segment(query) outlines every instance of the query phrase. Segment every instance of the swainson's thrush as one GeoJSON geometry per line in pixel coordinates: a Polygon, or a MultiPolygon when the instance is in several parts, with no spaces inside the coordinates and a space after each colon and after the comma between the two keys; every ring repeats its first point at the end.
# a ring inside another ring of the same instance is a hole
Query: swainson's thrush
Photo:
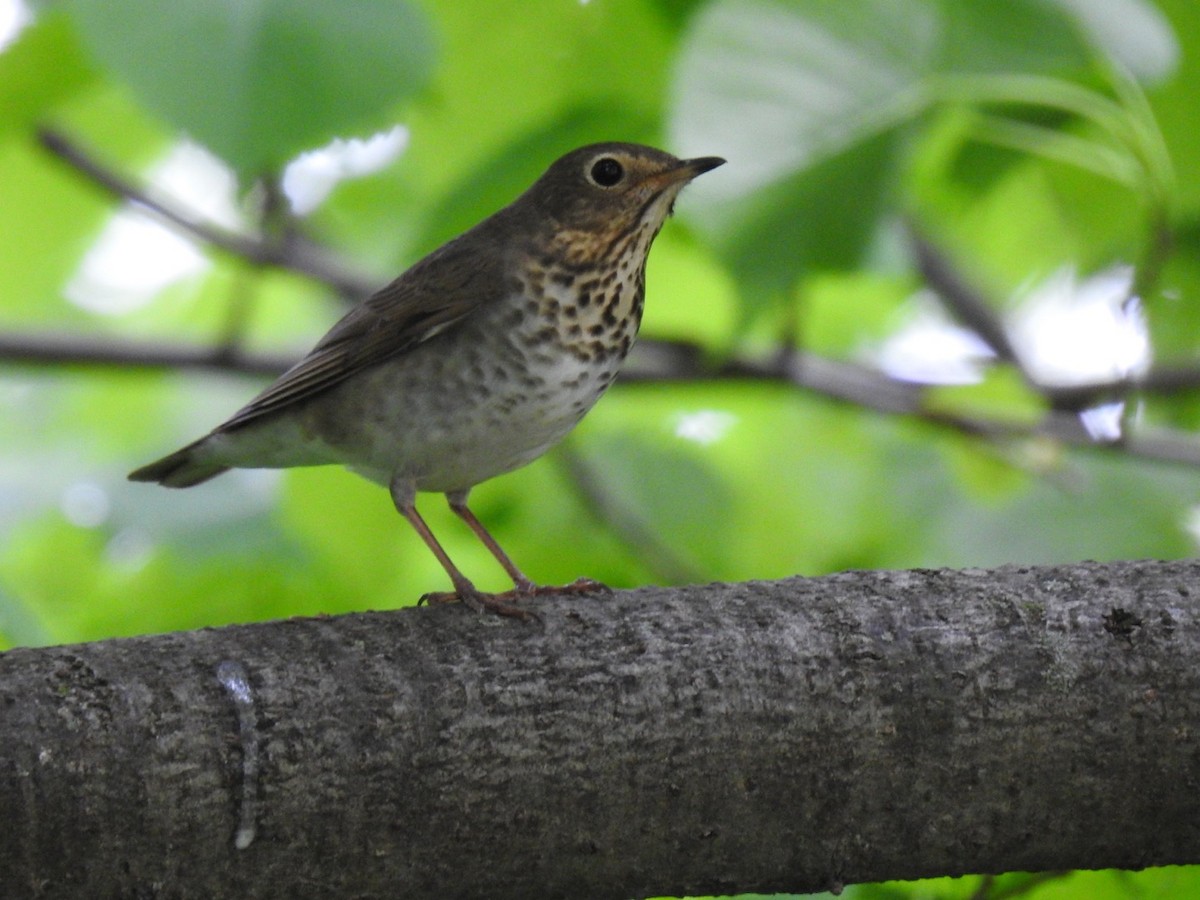
{"type": "MultiPolygon", "coordinates": [[[[649,249],[684,185],[725,161],[715,156],[684,160],[652,148],[623,142],[585,146],[561,157],[516,201],[433,252],[345,315],[301,361],[208,435],[128,476],[133,480],[189,488],[234,467],[275,468],[339,463],[388,488],[399,512],[411,523],[448,573],[458,597],[479,608],[520,615],[507,599],[540,590],[510,559],[466,505],[472,486],[533,461],[567,435],[611,384],[638,331],[643,307],[645,265],[649,249]],[[414,506],[417,491],[441,492],[512,578],[515,590],[502,595],[480,593],[451,561],[414,506]]],[[[571,587],[582,589],[599,586],[583,579],[571,587]]]]}

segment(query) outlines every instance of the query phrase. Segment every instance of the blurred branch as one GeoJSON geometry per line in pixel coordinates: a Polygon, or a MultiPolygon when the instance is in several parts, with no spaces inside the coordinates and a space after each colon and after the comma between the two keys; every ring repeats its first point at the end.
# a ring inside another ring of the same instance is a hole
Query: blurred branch
{"type": "Polygon", "coordinates": [[[299,355],[279,356],[248,352],[232,346],[204,347],[165,342],[136,341],[112,337],[79,337],[55,334],[17,334],[0,332],[0,360],[37,365],[108,367],[124,369],[179,370],[202,370],[264,376],[274,376],[283,372],[299,355]]]}
{"type": "Polygon", "coordinates": [[[1023,875],[1018,883],[1008,885],[1001,887],[996,886],[997,879],[995,875],[984,875],[979,886],[968,900],[1013,900],[1031,893],[1046,883],[1066,877],[1071,872],[1063,871],[1049,871],[1023,875]]]}
{"type": "MultiPolygon", "coordinates": [[[[1072,412],[1124,397],[1134,392],[1168,395],[1200,387],[1200,366],[1160,366],[1140,376],[1065,386],[1048,384],[1033,377],[1008,337],[1006,328],[993,303],[969,283],[947,254],[911,223],[907,231],[919,271],[928,285],[952,314],[973,331],[990,347],[999,359],[1014,364],[1029,387],[1043,397],[1055,409],[1072,412]]],[[[1169,253],[1171,234],[1164,223],[1155,230],[1155,267],[1161,268],[1165,254],[1169,253]]],[[[1139,278],[1134,287],[1136,293],[1145,279],[1139,278]]]]}
{"type": "Polygon", "coordinates": [[[1135,267],[1135,281],[1133,287],[1135,295],[1143,298],[1152,296],[1157,292],[1163,271],[1175,247],[1176,237],[1165,209],[1153,206],[1149,211],[1149,228],[1139,264],[1135,267]]]}
{"type": "Polygon", "coordinates": [[[238,234],[213,225],[157,195],[151,187],[139,185],[97,160],[92,153],[59,131],[44,126],[38,130],[38,140],[47,151],[82,175],[93,185],[120,199],[134,204],[187,235],[255,265],[282,268],[311,277],[328,285],[343,296],[356,299],[368,295],[377,285],[349,272],[332,258],[326,250],[291,230],[281,240],[275,241],[238,234]]]}
{"type": "MultiPolygon", "coordinates": [[[[1154,460],[1200,467],[1200,441],[1192,433],[1163,429],[1142,429],[1114,442],[1096,441],[1083,427],[1077,414],[1055,408],[1033,423],[955,413],[929,405],[923,385],[899,381],[864,365],[832,359],[801,351],[761,362],[737,356],[715,365],[708,363],[703,348],[691,343],[647,340],[639,343],[619,379],[621,384],[746,378],[787,383],[842,402],[889,415],[908,416],[973,437],[1004,441],[1044,437],[1070,446],[1111,450],[1154,460]]],[[[1105,390],[1124,396],[1157,379],[1146,378],[1075,389],[1081,392],[1105,390]]],[[[1189,378],[1200,383],[1200,369],[1164,371],[1163,382],[1175,391],[1189,378]]]]}
{"type": "Polygon", "coordinates": [[[598,521],[603,522],[609,529],[646,568],[658,578],[669,584],[693,583],[703,579],[703,570],[685,558],[660,537],[658,531],[640,514],[639,510],[621,502],[612,490],[607,489],[595,468],[568,443],[553,454],[571,483],[573,488],[598,521]]]}
{"type": "MultiPolygon", "coordinates": [[[[1046,438],[1071,446],[1111,450],[1143,458],[1200,467],[1200,441],[1191,433],[1165,429],[1141,429],[1113,442],[1097,441],[1083,428],[1077,415],[1063,408],[1049,410],[1039,422],[1015,421],[951,412],[928,404],[924,385],[899,381],[866,366],[798,350],[764,359],[735,355],[714,364],[703,346],[688,342],[645,339],[638,342],[618,380],[623,385],[708,381],[751,380],[785,383],[838,401],[889,415],[908,416],[970,436],[1001,441],[1046,438]]],[[[219,371],[269,377],[282,373],[299,355],[252,353],[235,346],[199,347],[178,344],[141,342],[112,338],[86,338],[51,335],[20,335],[0,333],[0,360],[41,365],[102,366],[131,369],[219,371]]],[[[1120,398],[1136,391],[1169,394],[1200,386],[1200,367],[1180,367],[1159,369],[1139,378],[1061,389],[1085,399],[1105,395],[1120,398]]]]}
{"type": "Polygon", "coordinates": [[[1010,340],[1003,322],[991,303],[969,283],[941,250],[910,221],[907,230],[909,239],[918,269],[926,283],[961,322],[976,333],[993,351],[999,359],[1016,365],[1028,381],[1028,376],[1017,352],[1010,340]]]}
{"type": "MultiPolygon", "coordinates": [[[[782,382],[882,414],[907,416],[972,436],[1000,442],[1044,437],[1071,446],[1102,448],[1150,459],[1200,466],[1200,442],[1191,434],[1163,429],[1137,431],[1116,442],[1098,442],[1083,428],[1076,413],[1098,403],[1122,398],[1136,392],[1167,395],[1200,388],[1200,366],[1159,367],[1136,377],[1065,387],[1040,384],[1030,377],[992,304],[965,279],[945,254],[913,225],[909,230],[917,266],[927,282],[959,320],[978,333],[999,358],[1020,368],[1027,384],[1053,407],[1038,422],[1011,421],[948,411],[930,405],[923,385],[899,381],[864,365],[824,357],[786,345],[763,359],[736,354],[716,363],[699,344],[645,339],[638,343],[619,380],[624,384],[743,379],[782,382]]],[[[70,138],[45,127],[38,134],[44,147],[106,192],[141,207],[197,239],[256,265],[278,266],[307,275],[348,296],[364,296],[371,290],[368,281],[348,273],[321,247],[290,231],[278,242],[228,232],[203,221],[102,165],[70,138]]],[[[122,368],[191,369],[273,376],[285,370],[296,357],[247,352],[233,339],[213,348],[120,339],[0,333],[0,360],[49,365],[113,366],[122,368]]]]}

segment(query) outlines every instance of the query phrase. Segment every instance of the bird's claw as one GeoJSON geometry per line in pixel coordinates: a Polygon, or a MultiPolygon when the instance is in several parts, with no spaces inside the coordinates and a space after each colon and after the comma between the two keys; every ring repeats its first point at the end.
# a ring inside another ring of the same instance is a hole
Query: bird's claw
{"type": "Polygon", "coordinates": [[[462,602],[477,612],[490,612],[498,615],[525,620],[532,619],[541,621],[536,613],[519,607],[507,601],[506,598],[519,599],[514,591],[498,594],[481,592],[477,590],[430,592],[422,595],[417,602],[418,606],[426,604],[441,603],[462,602]]]}
{"type": "Polygon", "coordinates": [[[428,592],[420,596],[417,601],[418,606],[429,604],[457,602],[461,599],[458,593],[454,591],[439,591],[435,592],[428,592]]]}

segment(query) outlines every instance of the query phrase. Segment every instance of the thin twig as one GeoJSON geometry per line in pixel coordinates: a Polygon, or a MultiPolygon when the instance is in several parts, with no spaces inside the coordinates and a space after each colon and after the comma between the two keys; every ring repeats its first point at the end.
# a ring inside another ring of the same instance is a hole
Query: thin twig
{"type": "Polygon", "coordinates": [[[664,542],[639,512],[620,502],[613,491],[606,489],[594,467],[568,444],[557,451],[555,457],[579,496],[597,518],[658,578],[668,584],[696,583],[703,579],[703,572],[664,542]]]}
{"type": "Polygon", "coordinates": [[[256,353],[220,346],[214,348],[163,342],[136,341],[111,337],[98,338],[61,335],[0,334],[0,359],[16,363],[59,366],[162,370],[200,370],[263,376],[273,376],[281,373],[300,356],[256,353]]]}
{"type": "Polygon", "coordinates": [[[759,362],[735,357],[715,367],[705,365],[702,350],[697,345],[645,340],[620,377],[621,383],[739,379],[751,379],[784,382],[842,402],[881,413],[910,417],[966,435],[996,441],[1010,441],[1045,438],[1070,446],[1107,450],[1158,461],[1200,467],[1200,441],[1191,433],[1165,429],[1139,429],[1118,441],[1098,442],[1087,433],[1074,413],[1052,408],[1036,422],[990,418],[950,412],[930,406],[923,386],[895,380],[876,370],[852,363],[799,352],[782,361],[759,362]]]}
{"type": "MultiPolygon", "coordinates": [[[[845,403],[884,414],[911,417],[970,436],[1002,441],[1045,437],[1067,445],[1119,451],[1136,457],[1200,467],[1200,441],[1192,433],[1163,429],[1139,429],[1116,442],[1097,442],[1083,429],[1075,413],[1053,408],[1035,423],[953,413],[928,405],[922,385],[899,381],[866,366],[801,351],[764,361],[734,356],[717,365],[706,362],[704,349],[693,343],[645,339],[640,341],[618,381],[623,385],[742,380],[781,382],[845,403]]],[[[93,366],[161,370],[206,370],[262,376],[279,375],[301,355],[249,353],[237,348],[192,347],[176,344],[139,342],[112,338],[96,339],[49,335],[0,335],[0,360],[41,365],[93,366]]],[[[1186,382],[1200,383],[1200,371],[1179,369],[1164,374],[1163,381],[1170,391],[1181,390],[1186,382]]],[[[1153,379],[1122,385],[1122,395],[1153,379]]]]}
{"type": "Polygon", "coordinates": [[[48,152],[80,173],[92,184],[123,200],[133,203],[165,222],[200,241],[254,264],[291,270],[317,279],[347,298],[362,298],[379,286],[347,271],[321,247],[293,233],[280,241],[269,241],[228,231],[204,221],[197,216],[156,195],[152,188],[136,184],[99,161],[72,139],[49,127],[38,130],[38,140],[48,152]]]}
{"type": "Polygon", "coordinates": [[[910,242],[918,269],[927,284],[943,302],[953,315],[974,332],[993,350],[999,359],[1016,365],[1028,379],[1028,375],[1000,317],[984,295],[973,287],[944,252],[923,234],[914,224],[910,223],[907,229],[910,242]]]}
{"type": "MultiPolygon", "coordinates": [[[[798,350],[777,353],[766,359],[733,356],[714,366],[699,346],[690,343],[642,340],[621,377],[622,383],[743,379],[784,382],[839,401],[886,414],[911,417],[964,434],[996,441],[1047,438],[1072,446],[1100,447],[1146,458],[1200,466],[1200,443],[1191,435],[1170,430],[1138,431],[1118,442],[1098,443],[1084,431],[1074,411],[1137,391],[1168,394],[1200,387],[1200,367],[1161,368],[1136,378],[1063,388],[1037,384],[1023,370],[1027,383],[1049,401],[1053,409],[1035,423],[1008,421],[947,412],[929,406],[922,385],[899,381],[871,368],[798,350]]],[[[197,239],[256,265],[283,267],[315,278],[348,297],[368,294],[370,285],[332,261],[325,250],[287,228],[279,241],[269,241],[227,231],[208,224],[102,164],[70,138],[44,127],[38,137],[47,150],[108,192],[141,207],[197,239]]],[[[268,376],[280,373],[294,360],[290,357],[247,353],[234,343],[214,348],[63,336],[0,334],[0,358],[26,363],[164,369],[198,369],[268,376]]],[[[961,320],[983,337],[1000,358],[1021,365],[1001,321],[984,298],[974,290],[932,242],[910,228],[918,265],[927,281],[961,320]]]]}
{"type": "MultiPolygon", "coordinates": [[[[984,340],[1000,359],[1015,364],[1026,384],[1056,409],[1068,412],[1077,412],[1102,403],[1119,399],[1135,392],[1167,395],[1200,387],[1200,368],[1193,366],[1160,366],[1140,375],[1076,385],[1061,386],[1038,381],[1023,364],[993,304],[972,286],[943,251],[914,225],[909,225],[909,234],[919,270],[929,286],[958,318],[984,340]]],[[[1146,263],[1161,268],[1170,249],[1171,233],[1167,224],[1160,222],[1155,226],[1152,252],[1147,257],[1146,263]]],[[[1135,292],[1145,290],[1144,277],[1139,274],[1139,285],[1135,285],[1135,292]]]]}

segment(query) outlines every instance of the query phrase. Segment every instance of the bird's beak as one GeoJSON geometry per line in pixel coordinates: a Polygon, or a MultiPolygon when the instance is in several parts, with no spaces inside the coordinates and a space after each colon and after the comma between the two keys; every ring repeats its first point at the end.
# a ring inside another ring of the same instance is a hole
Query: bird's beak
{"type": "Polygon", "coordinates": [[[724,164],[726,160],[719,157],[702,157],[680,161],[678,165],[668,170],[658,173],[647,180],[647,183],[655,185],[655,190],[661,190],[673,185],[683,185],[700,175],[724,164]]]}
{"type": "Polygon", "coordinates": [[[679,173],[679,177],[689,180],[723,165],[727,161],[723,158],[714,156],[696,158],[683,161],[682,165],[675,171],[679,173]]]}

